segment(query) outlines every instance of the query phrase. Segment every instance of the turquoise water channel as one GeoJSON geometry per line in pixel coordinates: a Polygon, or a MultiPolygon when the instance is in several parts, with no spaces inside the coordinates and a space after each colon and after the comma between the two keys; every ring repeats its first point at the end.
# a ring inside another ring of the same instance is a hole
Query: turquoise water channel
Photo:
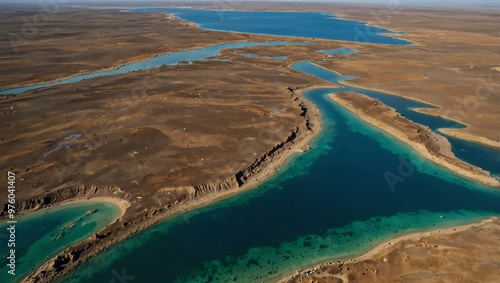
{"type": "Polygon", "coordinates": [[[4,255],[0,261],[0,282],[19,282],[42,264],[63,250],[86,238],[99,231],[116,219],[118,218],[120,211],[116,206],[108,203],[88,202],[63,205],[53,208],[42,210],[16,219],[15,230],[15,247],[8,247],[7,242],[10,236],[10,232],[7,229],[11,224],[4,222],[0,223],[0,254],[4,255]],[[15,250],[16,263],[15,268],[15,276],[8,274],[9,267],[6,266],[10,261],[6,258],[11,248],[15,250]]]}
{"type": "MultiPolygon", "coordinates": [[[[415,108],[433,108],[433,106],[421,102],[410,100],[405,98],[376,91],[346,85],[342,82],[355,79],[357,77],[341,75],[306,61],[293,64],[292,67],[302,72],[304,72],[333,83],[340,85],[342,87],[331,91],[334,93],[346,91],[350,91],[364,94],[377,99],[387,105],[396,109],[403,116],[413,121],[427,126],[437,133],[440,128],[462,128],[466,126],[454,121],[425,114],[414,111],[415,108]]],[[[459,158],[474,165],[489,171],[494,175],[500,174],[500,151],[477,143],[466,141],[448,136],[446,136],[452,146],[453,153],[459,158]]]]}
{"type": "MultiPolygon", "coordinates": [[[[104,282],[113,276],[112,271],[126,270],[126,274],[147,282],[250,282],[271,281],[293,270],[330,259],[343,259],[362,254],[377,244],[393,237],[417,231],[440,228],[469,223],[494,215],[500,215],[500,191],[491,189],[465,179],[424,159],[408,147],[389,135],[367,124],[329,99],[328,94],[347,89],[318,89],[306,92],[306,97],[318,106],[322,113],[323,130],[310,146],[314,149],[290,159],[273,178],[257,188],[210,206],[183,214],[160,224],[92,259],[64,279],[76,282],[104,282]],[[386,178],[387,171],[404,179],[391,187],[386,178]]],[[[455,122],[414,112],[412,108],[429,106],[422,103],[381,93],[350,88],[377,98],[398,109],[405,116],[436,129],[442,127],[461,127],[455,122]]],[[[292,68],[336,83],[353,78],[339,75],[307,62],[298,62],[292,68]]]]}
{"type": "Polygon", "coordinates": [[[494,215],[500,215],[500,190],[494,190],[462,178],[424,159],[405,144],[369,125],[336,104],[326,96],[335,89],[320,89],[307,92],[305,96],[318,106],[322,114],[323,130],[311,144],[312,150],[293,157],[269,180],[259,187],[206,207],[185,213],[158,225],[97,256],[79,267],[61,282],[107,282],[113,278],[113,271],[125,270],[127,275],[134,276],[140,282],[250,282],[271,281],[287,272],[328,259],[349,258],[363,253],[386,239],[417,231],[440,228],[473,222],[494,215]],[[399,175],[405,180],[391,188],[385,177],[386,171],[399,175]]]}
{"type": "MultiPolygon", "coordinates": [[[[356,91],[372,96],[393,107],[410,119],[428,126],[434,130],[443,127],[463,127],[459,123],[414,112],[411,108],[429,106],[422,103],[386,94],[342,85],[342,89],[318,89],[307,91],[304,95],[320,109],[323,129],[310,144],[312,150],[293,156],[267,181],[256,188],[202,208],[189,211],[160,223],[80,265],[60,282],[119,282],[118,276],[125,274],[135,282],[250,282],[271,281],[285,273],[329,259],[343,259],[362,254],[382,241],[408,233],[469,223],[495,215],[500,215],[500,190],[492,189],[461,177],[424,159],[398,140],[364,122],[328,98],[329,93],[341,91],[356,91]],[[399,176],[401,181],[391,185],[386,178],[388,173],[399,176]]],[[[361,41],[360,29],[373,28],[359,22],[342,21],[329,14],[305,13],[202,11],[184,9],[175,11],[179,17],[195,22],[202,28],[253,33],[361,41]],[[274,22],[268,30],[263,30],[259,23],[267,21],[270,16],[274,22]],[[251,30],[242,30],[246,25],[255,27],[251,30]]],[[[68,211],[47,210],[51,215],[30,214],[23,222],[26,228],[19,228],[19,235],[25,235],[19,250],[19,268],[25,274],[65,247],[93,233],[100,225],[88,230],[91,220],[80,218],[89,208],[70,207],[68,211]]],[[[53,83],[5,90],[0,93],[17,93],[53,85],[158,67],[183,61],[190,62],[216,56],[221,49],[260,45],[264,46],[289,44],[285,42],[251,43],[246,42],[211,46],[199,49],[166,54],[143,62],[125,65],[115,70],[92,73],[53,83]]],[[[294,64],[292,68],[332,82],[353,79],[318,67],[306,61],[294,64]]],[[[467,160],[476,165],[488,159],[489,168],[498,170],[500,162],[488,158],[482,147],[461,140],[481,161],[469,156],[467,160]]],[[[409,44],[403,41],[381,35],[388,30],[369,33],[373,37],[370,42],[382,44],[409,44]]],[[[101,215],[96,213],[84,217],[98,217],[102,223],[109,223],[108,215],[101,215]]],[[[147,12],[154,11],[144,9],[136,11],[147,12]]],[[[500,151],[490,149],[494,155],[500,151]]]]}

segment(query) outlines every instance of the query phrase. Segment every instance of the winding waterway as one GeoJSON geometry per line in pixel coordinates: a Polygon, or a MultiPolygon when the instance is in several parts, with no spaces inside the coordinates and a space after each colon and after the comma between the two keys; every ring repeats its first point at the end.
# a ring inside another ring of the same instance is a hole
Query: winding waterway
{"type": "Polygon", "coordinates": [[[306,92],[306,97],[318,106],[322,114],[323,130],[311,145],[314,149],[290,159],[275,176],[259,187],[207,207],[191,211],[164,222],[99,255],[79,267],[63,280],[74,282],[103,282],[112,278],[110,271],[126,269],[126,273],[145,282],[259,282],[273,279],[286,272],[330,258],[349,258],[360,254],[386,239],[412,232],[473,222],[494,215],[500,215],[500,191],[490,189],[456,175],[422,158],[406,145],[364,122],[333,102],[326,96],[335,89],[319,89],[306,92]],[[387,171],[397,173],[402,162],[407,162],[416,169],[392,192],[383,175],[387,171]]]}
{"type": "MultiPolygon", "coordinates": [[[[330,100],[326,95],[346,89],[316,89],[304,94],[321,110],[324,129],[311,145],[313,150],[292,158],[273,178],[257,188],[208,207],[189,212],[164,222],[92,259],[80,267],[67,278],[77,282],[102,281],[112,276],[109,270],[126,270],[128,274],[149,282],[250,282],[272,280],[287,272],[327,259],[342,259],[359,255],[384,240],[410,232],[469,223],[494,215],[500,215],[500,193],[465,179],[422,158],[410,148],[383,132],[367,124],[330,100]],[[414,170],[393,192],[384,177],[384,173],[388,171],[398,174],[401,164],[414,170]]],[[[400,110],[403,115],[433,128],[461,126],[455,122],[415,112],[410,109],[429,105],[381,93],[356,88],[356,91],[371,95],[400,110]]],[[[335,82],[351,78],[333,73],[307,62],[300,62],[293,65],[295,69],[335,82]]]]}
{"type": "MultiPolygon", "coordinates": [[[[322,114],[322,129],[311,144],[312,149],[289,159],[274,176],[259,187],[205,207],[187,212],[162,222],[80,265],[60,282],[110,282],[118,274],[126,273],[138,282],[251,282],[272,280],[287,272],[328,259],[350,258],[363,253],[384,240],[407,233],[474,222],[487,217],[500,214],[500,192],[463,178],[423,158],[398,140],[366,123],[328,98],[328,94],[340,91],[356,91],[377,98],[412,120],[428,126],[434,130],[444,127],[463,127],[455,122],[415,112],[411,108],[430,106],[422,103],[378,92],[343,85],[342,89],[325,88],[306,91],[305,97],[314,103],[322,114]],[[387,172],[403,175],[404,182],[391,189],[383,175],[387,172]]],[[[166,54],[144,62],[129,64],[114,70],[93,73],[50,84],[72,83],[81,80],[157,67],[167,64],[198,60],[217,55],[222,48],[242,48],[246,46],[289,44],[285,42],[266,43],[241,43],[218,45],[200,49],[166,54]]],[[[353,79],[321,68],[306,61],[292,65],[296,69],[332,82],[353,79]]],[[[500,168],[499,162],[484,156],[483,147],[463,141],[474,153],[465,160],[489,170],[500,168]]],[[[65,214],[54,218],[31,216],[38,222],[47,219],[58,222],[46,229],[51,231],[46,238],[53,237],[72,217],[65,214]]],[[[22,260],[37,263],[24,270],[31,270],[46,258],[31,255],[26,251],[22,260]]],[[[6,90],[1,93],[18,93],[48,86],[48,84],[6,90]]],[[[357,21],[341,28],[352,31],[357,26],[367,26],[357,21]]],[[[316,13],[317,21],[332,20],[329,15],[316,13]]],[[[26,240],[28,251],[37,246],[34,240],[26,240]]],[[[241,15],[227,12],[223,17],[235,18],[253,14],[241,15]]],[[[209,11],[204,20],[220,15],[209,11]]],[[[184,11],[177,16],[189,19],[189,13],[184,11]]],[[[74,241],[51,250],[53,254],[74,241]]],[[[214,28],[202,23],[198,23],[201,27],[214,28]]],[[[290,19],[290,14],[282,14],[285,18],[290,19]]],[[[226,27],[219,30],[230,30],[226,21],[226,27]]],[[[258,17],[270,15],[255,13],[258,17]]],[[[499,151],[487,149],[498,155],[499,151]]],[[[264,33],[256,28],[255,33],[264,33]]],[[[375,43],[397,43],[371,41],[375,43]]],[[[304,18],[311,20],[308,13],[304,18]]]]}
{"type": "MultiPolygon", "coordinates": [[[[293,64],[293,68],[333,83],[340,85],[342,87],[331,91],[334,93],[346,91],[350,91],[364,94],[377,99],[387,105],[396,109],[403,116],[413,121],[429,127],[435,132],[441,135],[443,135],[437,131],[441,128],[464,128],[464,125],[454,121],[417,112],[413,109],[420,108],[433,108],[433,106],[420,102],[392,95],[377,91],[350,86],[343,83],[345,81],[350,81],[357,77],[341,75],[306,61],[293,64]]],[[[453,153],[459,158],[474,165],[484,169],[490,172],[494,175],[500,174],[500,151],[477,143],[466,141],[449,136],[446,136],[452,146],[453,153]]]]}
{"type": "Polygon", "coordinates": [[[223,44],[214,45],[201,48],[169,53],[164,54],[156,57],[135,63],[125,64],[117,68],[109,70],[99,71],[78,75],[65,79],[51,82],[4,89],[0,91],[0,95],[14,94],[18,94],[29,91],[54,86],[74,83],[93,78],[117,75],[165,66],[172,65],[176,65],[182,62],[191,63],[195,61],[202,61],[208,58],[220,55],[220,51],[224,49],[236,49],[254,46],[267,46],[288,45],[301,44],[299,45],[310,44],[308,43],[296,43],[281,41],[271,41],[269,42],[243,42],[223,44]]]}

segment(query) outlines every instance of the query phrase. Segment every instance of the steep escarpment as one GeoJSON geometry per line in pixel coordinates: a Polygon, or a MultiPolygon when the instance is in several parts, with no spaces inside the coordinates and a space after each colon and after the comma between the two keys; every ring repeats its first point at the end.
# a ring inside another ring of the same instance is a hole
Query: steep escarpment
{"type": "MultiPolygon", "coordinates": [[[[108,196],[112,195],[118,197],[127,198],[127,194],[119,187],[107,186],[89,186],[81,185],[83,186],[72,187],[60,189],[42,196],[32,198],[23,200],[16,204],[16,212],[24,212],[30,210],[36,210],[52,206],[63,202],[69,200],[77,198],[101,196],[108,196]]],[[[8,204],[4,204],[3,208],[0,212],[0,218],[4,217],[8,209],[8,204]]]]}
{"type": "Polygon", "coordinates": [[[293,130],[286,140],[286,141],[282,142],[275,146],[258,159],[251,165],[245,169],[239,172],[235,175],[238,185],[241,186],[245,184],[251,177],[256,175],[265,170],[267,166],[266,165],[272,160],[275,155],[280,154],[284,150],[285,150],[288,145],[292,144],[296,138],[299,131],[298,127],[293,130]]]}
{"type": "MultiPolygon", "coordinates": [[[[301,99],[290,87],[289,91],[291,99],[300,110],[302,119],[300,124],[291,130],[286,139],[278,143],[255,160],[251,165],[225,178],[192,186],[168,187],[160,189],[152,196],[147,195],[141,196],[122,192],[119,188],[97,187],[92,186],[85,190],[75,189],[73,194],[66,192],[55,193],[64,197],[50,196],[47,203],[52,204],[56,201],[78,196],[87,197],[98,192],[106,192],[110,195],[124,197],[130,203],[130,207],[122,217],[98,233],[61,253],[44,264],[34,273],[24,280],[24,282],[48,282],[65,274],[91,257],[115,244],[124,240],[138,232],[142,231],[161,220],[178,213],[199,205],[205,205],[217,199],[223,198],[247,189],[253,188],[273,173],[292,153],[305,150],[314,132],[319,131],[319,119],[317,114],[311,114],[312,105],[301,99]]],[[[28,209],[36,209],[38,203],[45,203],[46,196],[35,202],[24,205],[28,209]]]]}
{"type": "Polygon", "coordinates": [[[236,179],[237,178],[232,176],[223,180],[215,182],[210,183],[206,183],[194,186],[193,185],[194,194],[193,198],[196,198],[210,193],[231,190],[236,188],[240,186],[236,179]]]}

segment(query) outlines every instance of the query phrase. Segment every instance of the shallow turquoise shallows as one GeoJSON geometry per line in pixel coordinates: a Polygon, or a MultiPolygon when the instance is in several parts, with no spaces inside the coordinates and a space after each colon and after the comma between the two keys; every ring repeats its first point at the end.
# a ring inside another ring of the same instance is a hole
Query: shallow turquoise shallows
{"type": "MultiPolygon", "coordinates": [[[[384,240],[408,233],[469,223],[500,214],[500,190],[494,190],[465,179],[422,158],[409,147],[387,134],[367,124],[328,98],[328,94],[340,91],[357,91],[379,99],[412,120],[426,125],[435,130],[444,127],[464,127],[455,122],[414,112],[411,108],[429,105],[373,91],[343,86],[342,89],[321,89],[306,91],[305,96],[317,106],[321,112],[323,129],[310,144],[312,150],[294,156],[271,178],[258,187],[206,207],[187,212],[162,222],[118,245],[114,246],[78,267],[58,282],[134,282],[251,282],[270,281],[290,271],[328,259],[348,258],[361,254],[384,240]],[[388,180],[386,176],[398,176],[398,181],[388,180]]],[[[349,36],[345,40],[356,39],[357,29],[367,26],[358,22],[340,22],[336,29],[325,26],[339,20],[328,14],[312,13],[278,13],[176,10],[177,16],[193,21],[202,27],[229,31],[255,25],[255,30],[243,32],[312,37],[321,37],[306,30],[297,35],[297,29],[313,26],[328,31],[333,39],[343,39],[330,34],[348,32],[349,36]],[[271,15],[284,18],[275,19],[268,33],[257,28],[271,15]]],[[[292,68],[332,82],[353,79],[318,67],[307,62],[298,62],[292,68]]],[[[224,45],[210,47],[209,54],[179,52],[177,60],[191,61],[214,56],[224,45]]],[[[461,140],[472,153],[467,158],[487,159],[485,148],[461,140]]],[[[408,44],[373,32],[373,43],[408,44]]],[[[132,68],[128,65],[116,73],[104,73],[109,75],[162,66],[151,60],[155,63],[132,68]]],[[[27,254],[22,260],[39,263],[45,259],[27,254]]],[[[500,168],[498,163],[491,159],[490,167],[500,168]]],[[[88,74],[92,77],[103,76],[102,72],[88,74]]]]}
{"type": "MultiPolygon", "coordinates": [[[[465,127],[464,125],[453,121],[434,116],[416,112],[412,109],[419,108],[434,108],[434,106],[381,92],[345,85],[342,81],[348,81],[356,78],[351,76],[343,76],[307,61],[304,61],[293,64],[293,68],[320,78],[340,85],[342,87],[332,91],[332,93],[350,91],[364,94],[377,99],[387,105],[394,108],[405,117],[413,121],[427,126],[437,133],[443,135],[437,131],[441,128],[461,128],[465,127]]],[[[494,175],[500,175],[500,151],[472,142],[462,140],[449,136],[444,135],[451,143],[453,153],[459,158],[474,165],[489,171],[494,175]]]]}
{"type": "Polygon", "coordinates": [[[63,205],[55,208],[48,209],[33,213],[23,217],[19,217],[15,226],[16,238],[15,245],[16,264],[15,277],[6,272],[10,269],[5,265],[8,263],[6,257],[10,249],[7,245],[7,241],[9,234],[6,229],[11,225],[5,222],[0,223],[0,253],[4,255],[0,261],[0,282],[20,282],[24,276],[28,275],[45,262],[63,250],[99,231],[116,219],[119,215],[120,211],[116,206],[108,203],[89,202],[63,205]]]}
{"type": "Polygon", "coordinates": [[[271,179],[261,186],[210,206],[185,213],[162,223],[99,255],[79,267],[60,282],[107,282],[122,272],[140,282],[250,282],[271,281],[287,272],[328,259],[347,258],[361,254],[384,240],[412,232],[469,223],[494,215],[500,215],[500,192],[462,178],[424,159],[407,146],[390,136],[367,124],[329,99],[327,95],[336,89],[319,89],[306,92],[306,96],[318,106],[322,113],[323,130],[310,145],[313,149],[290,159],[271,179]],[[391,187],[385,176],[389,172],[405,179],[391,187]]]}

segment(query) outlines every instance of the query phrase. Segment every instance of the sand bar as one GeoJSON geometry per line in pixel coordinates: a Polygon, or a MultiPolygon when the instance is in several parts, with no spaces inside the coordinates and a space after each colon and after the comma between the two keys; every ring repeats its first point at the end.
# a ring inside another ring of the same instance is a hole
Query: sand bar
{"type": "Polygon", "coordinates": [[[365,121],[392,135],[410,146],[427,159],[448,169],[464,177],[474,180],[491,187],[500,187],[500,182],[489,174],[489,172],[469,164],[457,158],[451,151],[451,146],[446,138],[434,133],[427,127],[413,122],[401,116],[397,111],[375,99],[369,97],[358,93],[349,92],[330,95],[333,100],[345,108],[349,110],[365,121]]]}
{"type": "Polygon", "coordinates": [[[444,128],[438,130],[444,134],[445,134],[456,138],[475,142],[486,145],[487,146],[495,148],[500,148],[500,141],[498,140],[494,140],[484,137],[471,134],[460,129],[457,129],[444,128]]]}
{"type": "Polygon", "coordinates": [[[58,204],[57,206],[67,205],[68,204],[89,203],[99,202],[110,203],[117,207],[119,210],[119,216],[116,218],[118,219],[122,218],[125,213],[130,206],[130,202],[122,198],[111,197],[107,196],[103,196],[99,197],[93,197],[86,199],[77,199],[64,201],[58,204]]]}

